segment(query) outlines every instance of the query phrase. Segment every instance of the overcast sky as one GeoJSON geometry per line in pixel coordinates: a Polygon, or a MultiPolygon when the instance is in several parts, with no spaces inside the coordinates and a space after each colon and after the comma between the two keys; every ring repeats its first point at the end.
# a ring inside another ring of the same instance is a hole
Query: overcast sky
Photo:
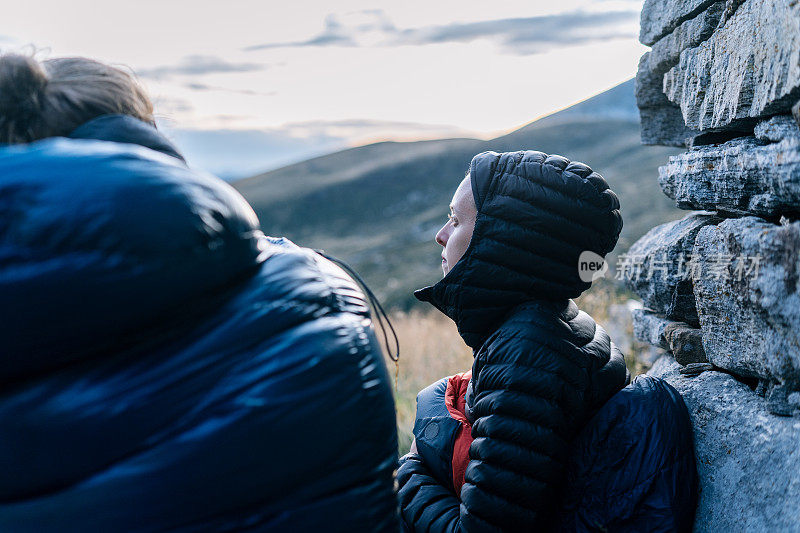
{"type": "Polygon", "coordinates": [[[489,136],[511,129],[611,87],[634,75],[639,57],[645,49],[636,40],[641,0],[524,0],[520,1],[414,0],[392,1],[227,0],[223,2],[198,2],[194,0],[140,0],[136,2],[73,0],[40,0],[36,3],[4,2],[0,34],[0,50],[37,49],[39,58],[82,54],[136,70],[154,98],[161,120],[174,128],[200,130],[247,130],[298,138],[337,137],[354,144],[377,139],[414,139],[463,134],[489,136]]]}

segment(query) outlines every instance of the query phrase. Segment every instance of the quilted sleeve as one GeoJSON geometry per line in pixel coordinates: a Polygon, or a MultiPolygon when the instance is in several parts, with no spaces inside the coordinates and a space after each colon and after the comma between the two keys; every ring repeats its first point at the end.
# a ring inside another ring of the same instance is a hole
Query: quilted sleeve
{"type": "Polygon", "coordinates": [[[451,533],[471,532],[502,533],[502,530],[474,515],[464,506],[450,489],[439,482],[433,477],[419,455],[411,453],[401,458],[397,476],[399,488],[398,493],[402,521],[406,532],[451,533]]]}
{"type": "Polygon", "coordinates": [[[451,491],[433,477],[420,456],[414,453],[410,453],[401,459],[397,475],[398,487],[398,496],[402,520],[406,531],[425,531],[454,533],[459,530],[459,501],[451,491]]]}
{"type": "Polygon", "coordinates": [[[462,511],[504,531],[546,530],[552,523],[564,474],[568,445],[582,418],[584,401],[585,373],[568,347],[519,336],[497,337],[477,358],[474,371],[473,442],[470,448],[470,459],[461,493],[462,511]]]}
{"type": "Polygon", "coordinates": [[[578,362],[573,347],[551,345],[522,336],[496,337],[478,356],[473,371],[474,401],[472,407],[474,440],[469,450],[470,460],[459,498],[435,478],[418,455],[410,454],[403,459],[398,475],[400,504],[404,522],[409,531],[444,532],[482,532],[547,530],[554,522],[565,468],[567,445],[582,419],[586,373],[578,362]]]}

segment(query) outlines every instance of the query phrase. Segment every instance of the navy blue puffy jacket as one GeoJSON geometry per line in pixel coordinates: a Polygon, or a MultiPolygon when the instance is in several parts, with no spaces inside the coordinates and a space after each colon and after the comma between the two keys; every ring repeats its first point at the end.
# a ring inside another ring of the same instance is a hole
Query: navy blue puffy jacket
{"type": "MultiPolygon", "coordinates": [[[[262,235],[251,207],[224,181],[188,169],[153,128],[126,117],[103,117],[98,124],[115,132],[115,142],[58,138],[0,149],[0,449],[0,531],[389,531],[397,528],[393,474],[397,445],[393,402],[387,373],[362,293],[342,270],[312,251],[262,235]]],[[[99,137],[90,124],[81,136],[99,137]]]]}

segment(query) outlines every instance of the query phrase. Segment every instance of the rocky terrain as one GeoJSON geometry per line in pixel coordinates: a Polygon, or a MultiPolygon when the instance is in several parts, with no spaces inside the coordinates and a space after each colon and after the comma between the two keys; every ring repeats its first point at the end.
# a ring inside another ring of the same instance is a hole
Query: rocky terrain
{"type": "Polygon", "coordinates": [[[747,531],[800,530],[800,356],[800,60],[800,3],[793,0],[646,0],[642,10],[640,41],[651,48],[640,61],[636,85],[643,143],[685,147],[688,151],[670,157],[653,177],[678,208],[692,210],[684,218],[657,226],[632,245],[624,257],[626,284],[643,299],[644,308],[633,311],[635,337],[667,351],[648,373],[665,378],[682,394],[693,419],[701,495],[695,519],[695,531],[747,531]]]}

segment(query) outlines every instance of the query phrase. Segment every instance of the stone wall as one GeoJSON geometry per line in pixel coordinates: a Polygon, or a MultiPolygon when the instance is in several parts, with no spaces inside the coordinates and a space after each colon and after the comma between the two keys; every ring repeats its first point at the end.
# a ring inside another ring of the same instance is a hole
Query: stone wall
{"type": "Polygon", "coordinates": [[[681,392],[693,419],[701,494],[695,521],[695,531],[800,530],[800,205],[800,2],[796,0],[646,0],[642,10],[640,41],[651,48],[640,61],[635,87],[644,143],[687,147],[687,151],[666,161],[657,178],[664,193],[681,209],[692,210],[683,219],[655,227],[620,257],[621,275],[642,299],[644,308],[633,310],[636,338],[667,350],[648,373],[665,378],[681,392]]]}

